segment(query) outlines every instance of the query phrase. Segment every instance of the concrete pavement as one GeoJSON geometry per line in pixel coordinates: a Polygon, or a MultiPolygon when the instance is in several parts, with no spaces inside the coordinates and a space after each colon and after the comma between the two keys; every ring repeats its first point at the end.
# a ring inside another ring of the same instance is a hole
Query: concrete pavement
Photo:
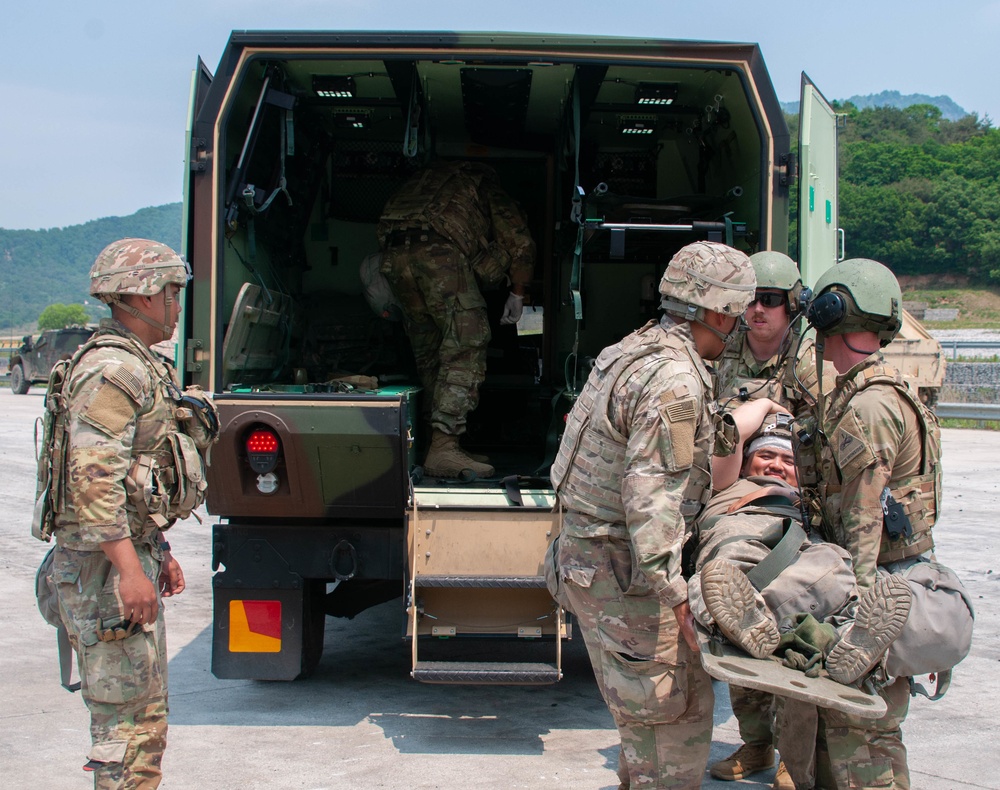
{"type": "MultiPolygon", "coordinates": [[[[192,518],[171,530],[171,544],[186,573],[187,591],[165,603],[170,657],[170,730],[161,788],[172,790],[415,788],[565,788],[603,790],[616,787],[617,732],[597,692],[581,639],[568,643],[564,656],[565,680],[554,686],[541,688],[428,686],[409,679],[409,649],[401,638],[402,602],[386,603],[349,621],[328,619],[325,656],[313,678],[291,683],[219,680],[210,673],[211,609],[210,518],[202,525],[192,518]]],[[[941,702],[914,699],[904,730],[915,790],[1000,789],[997,755],[1000,678],[1000,560],[997,549],[1000,538],[1000,432],[944,431],[945,501],[936,534],[939,558],[960,573],[978,606],[973,653],[956,671],[952,688],[941,702]]],[[[85,790],[92,782],[81,770],[89,743],[88,718],[82,701],[59,687],[54,630],[41,619],[34,602],[34,573],[47,548],[29,534],[34,485],[32,423],[42,412],[41,390],[20,396],[0,390],[0,600],[4,601],[0,634],[0,780],[5,788],[85,790]]],[[[723,757],[740,742],[724,686],[718,685],[712,759],[723,757]]],[[[773,771],[734,784],[705,779],[706,788],[768,788],[773,771]]]]}

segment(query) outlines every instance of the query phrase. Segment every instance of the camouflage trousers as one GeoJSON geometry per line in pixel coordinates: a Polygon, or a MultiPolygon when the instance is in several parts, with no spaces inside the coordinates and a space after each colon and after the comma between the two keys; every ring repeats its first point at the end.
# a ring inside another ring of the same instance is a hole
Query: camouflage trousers
{"type": "Polygon", "coordinates": [[[734,715],[737,719],[741,740],[747,744],[772,744],[774,740],[774,696],[767,692],[739,686],[729,686],[729,695],[734,715]]]}
{"type": "Polygon", "coordinates": [[[711,743],[714,697],[711,680],[681,636],[672,609],[663,604],[651,591],[644,575],[636,567],[628,540],[606,536],[583,538],[566,534],[585,517],[571,513],[566,515],[557,559],[570,610],[576,615],[602,695],[618,728],[621,740],[619,775],[623,788],[700,788],[706,767],[711,743]]]}
{"type": "MultiPolygon", "coordinates": [[[[167,722],[167,662],[164,620],[162,606],[156,622],[122,640],[103,642],[97,638],[98,628],[114,628],[124,621],[118,586],[119,575],[102,551],[87,552],[72,550],[59,546],[54,553],[52,577],[56,584],[60,612],[77,655],[82,697],[90,712],[92,745],[88,757],[91,762],[100,764],[94,772],[95,790],[152,790],[160,784],[162,758],[166,744],[167,722]]],[[[136,543],[135,547],[147,577],[155,584],[159,573],[159,561],[152,556],[149,546],[136,543]]]]}
{"type": "Polygon", "coordinates": [[[487,348],[491,335],[485,302],[467,258],[458,248],[443,237],[430,233],[428,241],[410,241],[387,248],[381,269],[401,306],[405,326],[430,406],[427,410],[431,426],[451,435],[465,433],[467,415],[478,406],[480,386],[485,376],[487,348]]]}
{"type": "Polygon", "coordinates": [[[777,746],[798,790],[863,790],[889,788],[896,790],[909,790],[910,785],[905,746],[902,741],[901,726],[908,712],[909,702],[909,683],[907,678],[899,678],[879,692],[887,705],[887,713],[878,720],[864,719],[828,709],[818,709],[808,703],[780,699],[777,708],[777,746]]]}

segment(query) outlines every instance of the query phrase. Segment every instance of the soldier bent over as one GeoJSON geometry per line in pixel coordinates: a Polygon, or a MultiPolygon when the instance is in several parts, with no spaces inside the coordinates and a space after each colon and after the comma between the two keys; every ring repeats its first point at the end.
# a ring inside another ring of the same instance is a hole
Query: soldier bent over
{"type": "Polygon", "coordinates": [[[622,737],[618,772],[622,788],[700,788],[710,749],[714,698],[710,677],[701,666],[682,565],[682,549],[711,491],[710,458],[719,450],[711,380],[705,360],[717,358],[736,331],[756,285],[748,256],[720,243],[698,242],[682,248],[670,261],[659,287],[665,315],[602,351],[570,415],[551,474],[564,514],[556,562],[567,606],[577,617],[601,692],[622,737]]]}

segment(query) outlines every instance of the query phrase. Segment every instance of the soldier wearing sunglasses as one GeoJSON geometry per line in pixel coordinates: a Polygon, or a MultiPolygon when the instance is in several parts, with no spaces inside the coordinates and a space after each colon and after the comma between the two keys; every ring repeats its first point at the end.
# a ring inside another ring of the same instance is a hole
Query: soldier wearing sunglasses
{"type": "MultiPolygon", "coordinates": [[[[792,414],[799,415],[809,407],[803,389],[815,395],[818,391],[812,340],[806,339],[799,345],[798,331],[803,287],[797,265],[787,255],[773,251],[762,251],[750,256],[757,280],[755,296],[743,315],[750,330],[736,342],[729,345],[723,355],[714,363],[717,373],[716,385],[721,408],[729,412],[746,401],[767,398],[778,403],[792,414]]],[[[743,744],[736,752],[711,766],[711,775],[717,779],[734,781],[770,768],[775,764],[772,694],[741,687],[730,687],[730,697],[743,744]]],[[[773,787],[781,789],[794,786],[780,765],[773,787]]]]}

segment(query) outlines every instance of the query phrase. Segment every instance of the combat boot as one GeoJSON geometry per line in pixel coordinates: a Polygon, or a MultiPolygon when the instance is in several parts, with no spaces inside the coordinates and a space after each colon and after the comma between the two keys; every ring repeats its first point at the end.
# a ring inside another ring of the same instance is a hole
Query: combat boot
{"type": "Polygon", "coordinates": [[[435,429],[432,434],[431,443],[424,464],[425,473],[432,477],[459,478],[464,470],[468,470],[480,478],[491,477],[495,471],[491,465],[478,462],[468,455],[460,448],[457,436],[446,434],[442,431],[435,429]]]}
{"type": "Polygon", "coordinates": [[[778,766],[774,780],[771,786],[772,790],[796,790],[796,786],[787,769],[783,761],[778,764],[778,766]]]}
{"type": "Polygon", "coordinates": [[[827,671],[833,680],[846,684],[853,683],[863,676],[879,661],[893,641],[897,638],[908,618],[912,602],[912,593],[908,584],[902,577],[892,574],[887,576],[879,576],[874,585],[863,593],[858,603],[854,622],[831,651],[826,661],[827,671]]]}
{"type": "Polygon", "coordinates": [[[733,643],[755,658],[766,658],[778,647],[780,636],[776,621],[760,594],[755,590],[747,576],[735,565],[725,560],[717,559],[705,564],[701,571],[702,594],[709,612],[724,635],[733,643]]]}
{"type": "Polygon", "coordinates": [[[736,781],[755,773],[769,769],[774,766],[775,751],[772,744],[766,743],[744,744],[737,750],[726,758],[715,763],[710,768],[711,777],[725,781],[736,781]]]}

